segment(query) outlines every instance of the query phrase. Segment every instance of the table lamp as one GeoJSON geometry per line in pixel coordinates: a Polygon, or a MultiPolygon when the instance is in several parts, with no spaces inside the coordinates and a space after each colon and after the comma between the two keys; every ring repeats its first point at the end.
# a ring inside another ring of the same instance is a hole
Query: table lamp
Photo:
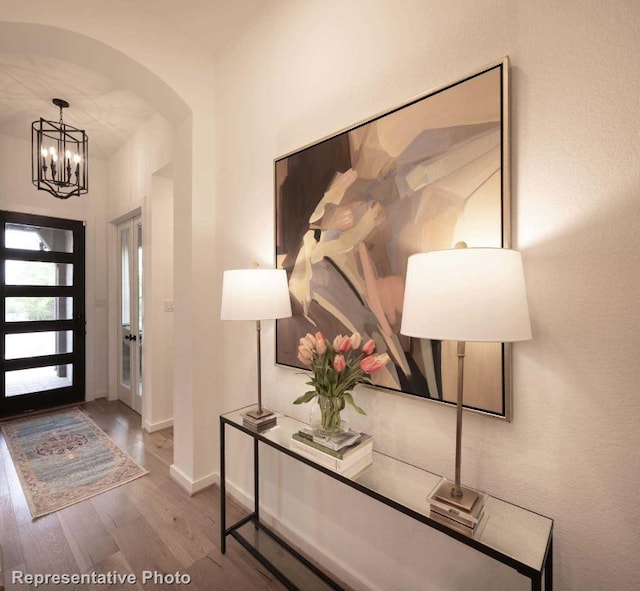
{"type": "Polygon", "coordinates": [[[531,332],[521,255],[516,251],[500,248],[466,248],[465,243],[459,243],[456,248],[411,255],[408,260],[401,331],[404,335],[429,339],[458,341],[457,408],[455,474],[455,482],[444,480],[429,498],[446,503],[457,510],[470,513],[479,496],[478,492],[460,484],[462,417],[465,342],[511,342],[531,339],[531,332]]]}
{"type": "Polygon", "coordinates": [[[256,322],[257,362],[258,408],[247,411],[246,415],[252,418],[257,426],[262,421],[273,423],[274,413],[262,406],[261,387],[261,320],[289,317],[292,316],[286,271],[279,269],[265,269],[258,267],[250,269],[225,270],[223,276],[221,314],[221,320],[252,320],[256,322]]]}

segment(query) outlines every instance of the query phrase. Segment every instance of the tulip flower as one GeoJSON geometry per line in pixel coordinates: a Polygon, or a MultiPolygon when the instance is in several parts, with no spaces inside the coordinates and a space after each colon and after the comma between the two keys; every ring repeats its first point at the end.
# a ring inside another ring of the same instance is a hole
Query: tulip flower
{"type": "Polygon", "coordinates": [[[305,346],[312,351],[315,351],[316,345],[317,344],[315,336],[309,333],[308,332],[305,336],[300,339],[300,345],[304,345],[305,346]]]}
{"type": "Polygon", "coordinates": [[[332,343],[332,345],[335,350],[339,350],[340,343],[341,343],[343,338],[344,338],[342,334],[337,334],[332,343]]]}
{"type": "Polygon", "coordinates": [[[319,355],[324,355],[327,349],[327,343],[325,338],[321,331],[315,334],[316,342],[316,350],[319,355]]]}
{"type": "Polygon", "coordinates": [[[391,359],[388,353],[383,353],[377,356],[377,358],[378,362],[383,366],[387,365],[391,360],[391,359]]]}
{"type": "Polygon", "coordinates": [[[376,363],[375,359],[371,354],[361,360],[359,364],[360,369],[367,373],[372,373],[374,367],[376,363]]]}
{"type": "Polygon", "coordinates": [[[301,344],[298,349],[298,353],[297,358],[305,365],[310,366],[312,362],[313,358],[313,351],[301,344]]]}
{"type": "Polygon", "coordinates": [[[362,359],[359,365],[360,369],[367,373],[372,374],[380,369],[390,361],[390,356],[386,353],[378,355],[370,355],[362,359]]]}
{"type": "Polygon", "coordinates": [[[362,338],[359,332],[354,332],[350,339],[351,348],[356,349],[359,347],[362,341],[362,338]]]}
{"type": "Polygon", "coordinates": [[[366,355],[371,355],[375,349],[375,342],[372,338],[370,340],[366,342],[364,346],[362,348],[363,353],[366,355]]]}
{"type": "Polygon", "coordinates": [[[334,357],[333,364],[333,368],[336,372],[340,373],[341,372],[345,369],[346,363],[344,356],[340,354],[339,354],[334,357]]]}
{"type": "Polygon", "coordinates": [[[350,336],[339,334],[332,341],[327,339],[321,331],[314,334],[308,333],[299,340],[297,359],[313,373],[308,384],[313,388],[294,400],[294,404],[301,404],[317,399],[320,403],[322,428],[330,437],[340,423],[340,411],[344,409],[347,402],[359,414],[367,414],[354,401],[351,390],[359,384],[374,384],[368,374],[372,374],[391,361],[387,353],[377,355],[373,354],[376,347],[374,339],[370,339],[361,347],[363,340],[360,333],[356,331],[350,336]],[[327,399],[331,399],[331,404],[327,404],[327,399]]]}
{"type": "Polygon", "coordinates": [[[351,348],[351,341],[349,337],[345,336],[343,336],[341,341],[337,349],[338,350],[342,353],[347,353],[351,348]]]}

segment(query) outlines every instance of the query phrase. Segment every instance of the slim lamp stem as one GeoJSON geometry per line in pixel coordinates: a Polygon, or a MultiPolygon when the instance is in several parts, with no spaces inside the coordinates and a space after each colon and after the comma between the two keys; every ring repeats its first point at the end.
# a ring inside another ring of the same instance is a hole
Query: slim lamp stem
{"type": "Polygon", "coordinates": [[[256,329],[257,351],[257,374],[258,396],[258,412],[260,416],[262,413],[261,388],[261,324],[261,320],[256,320],[256,329]]]}
{"type": "Polygon", "coordinates": [[[455,479],[454,488],[451,495],[456,498],[462,497],[463,493],[461,489],[461,479],[460,475],[461,469],[461,441],[462,437],[463,387],[464,371],[465,341],[458,341],[457,346],[458,367],[457,402],[456,440],[455,473],[455,479]]]}

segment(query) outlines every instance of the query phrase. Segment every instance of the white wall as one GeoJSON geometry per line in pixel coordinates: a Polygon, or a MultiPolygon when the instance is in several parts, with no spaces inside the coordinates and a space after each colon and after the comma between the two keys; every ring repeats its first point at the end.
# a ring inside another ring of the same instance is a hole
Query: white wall
{"type": "Polygon", "coordinates": [[[143,370],[149,378],[146,382],[148,386],[145,391],[149,407],[147,430],[153,431],[173,423],[174,390],[173,383],[174,328],[173,324],[174,316],[173,312],[166,309],[166,304],[173,307],[173,230],[173,181],[155,174],[152,180],[147,220],[144,232],[150,245],[145,256],[145,267],[148,271],[150,280],[145,287],[149,289],[145,301],[146,333],[147,363],[143,370]]]}
{"type": "MultiPolygon", "coordinates": [[[[217,62],[218,234],[225,247],[219,257],[224,268],[273,263],[273,158],[447,83],[508,54],[512,61],[513,246],[523,253],[534,335],[533,341],[514,345],[514,419],[511,423],[465,414],[462,475],[466,483],[555,519],[555,582],[557,590],[630,590],[638,588],[640,525],[636,510],[640,476],[640,448],[638,439],[640,364],[636,363],[640,330],[638,299],[640,290],[639,173],[640,147],[640,4],[633,2],[490,0],[369,0],[275,1],[250,30],[224,53],[217,62]]],[[[337,571],[358,589],[526,589],[526,580],[359,494],[266,451],[264,499],[284,527],[339,566],[337,571]]],[[[455,421],[453,409],[389,393],[360,389],[356,398],[369,414],[360,424],[374,435],[377,449],[437,473],[452,477],[455,421]]],[[[230,322],[221,326],[224,407],[237,408],[255,401],[253,326],[230,322]]],[[[267,405],[305,420],[308,410],[291,404],[304,386],[302,377],[273,365],[273,327],[265,322],[263,392],[267,405]]],[[[235,455],[229,469],[240,494],[251,494],[251,476],[245,468],[250,451],[235,437],[228,447],[235,455]]]]}
{"type": "MultiPolygon", "coordinates": [[[[173,300],[173,181],[155,174],[172,168],[173,128],[166,119],[156,113],[112,155],[108,162],[109,191],[108,196],[110,279],[110,310],[111,326],[117,326],[117,237],[115,224],[133,213],[141,212],[143,225],[143,295],[145,307],[144,315],[143,376],[143,425],[149,432],[169,426],[173,423],[173,314],[164,311],[164,300],[173,300]]],[[[119,353],[117,330],[110,332],[110,398],[117,398],[117,357],[119,353]]]]}
{"type": "MultiPolygon", "coordinates": [[[[106,270],[107,266],[106,247],[106,165],[103,160],[89,159],[90,191],[84,196],[60,200],[44,191],[38,191],[31,181],[31,141],[0,135],[0,208],[4,210],[85,221],[86,295],[86,400],[107,396],[107,285],[106,270]]],[[[27,128],[25,136],[30,136],[27,128]]]]}
{"type": "Polygon", "coordinates": [[[152,177],[157,171],[165,168],[172,160],[173,126],[159,114],[155,114],[126,141],[118,149],[108,160],[108,178],[109,184],[108,207],[108,216],[110,220],[116,219],[142,206],[146,197],[151,194],[152,177]]]}

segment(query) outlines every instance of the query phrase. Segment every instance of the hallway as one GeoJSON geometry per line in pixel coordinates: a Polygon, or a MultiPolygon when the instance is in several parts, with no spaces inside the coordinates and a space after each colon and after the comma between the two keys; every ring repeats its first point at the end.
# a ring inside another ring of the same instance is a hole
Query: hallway
{"type": "MultiPolygon", "coordinates": [[[[7,591],[33,588],[26,584],[12,583],[12,571],[33,574],[116,573],[120,575],[135,574],[136,584],[98,585],[41,585],[39,589],[187,589],[191,591],[276,590],[285,589],[267,571],[233,540],[229,540],[225,556],[219,552],[219,488],[215,486],[190,497],[168,477],[173,455],[173,429],[166,429],[150,435],[141,429],[139,416],[120,402],[101,399],[78,406],[89,416],[123,449],[151,473],[146,476],[33,522],[3,437],[0,434],[0,540],[5,587],[7,591]],[[143,571],[189,575],[190,585],[141,583],[143,571]]],[[[239,519],[244,511],[229,499],[227,503],[230,518],[239,519]]]]}

